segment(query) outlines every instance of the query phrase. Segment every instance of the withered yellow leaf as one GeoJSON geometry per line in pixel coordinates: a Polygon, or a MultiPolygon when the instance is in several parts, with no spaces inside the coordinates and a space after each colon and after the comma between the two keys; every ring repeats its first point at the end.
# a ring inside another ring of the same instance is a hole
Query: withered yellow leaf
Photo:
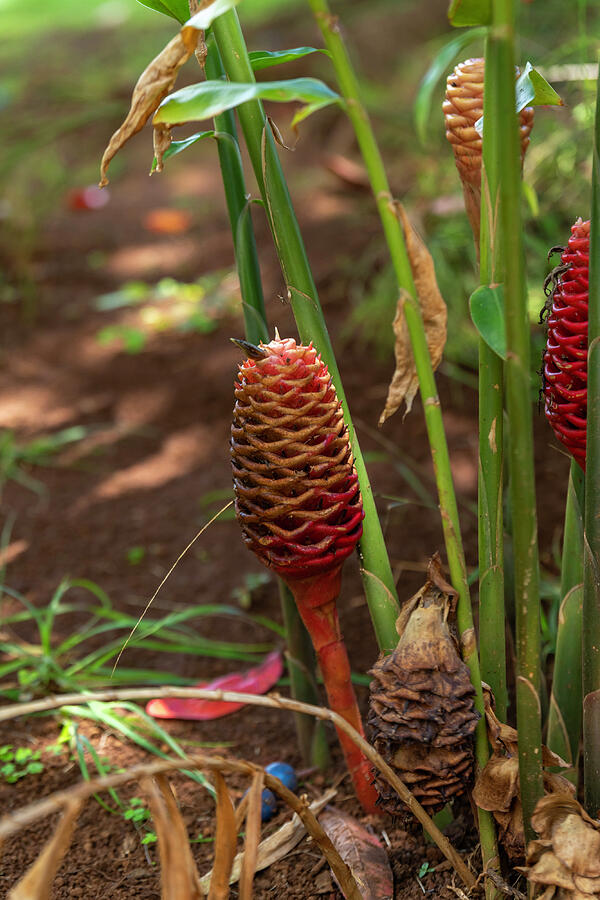
{"type": "MultiPolygon", "coordinates": [[[[412,226],[402,205],[398,203],[397,208],[402,225],[416,291],[426,332],[428,346],[434,371],[441,361],[446,340],[447,308],[438,288],[432,256],[412,226]]],[[[404,310],[405,303],[410,300],[410,295],[401,288],[394,323],[396,368],[389,387],[385,407],[380,417],[379,424],[383,424],[387,418],[397,411],[403,402],[405,403],[405,415],[409,413],[418,388],[418,378],[404,310]]]]}
{"type": "Polygon", "coordinates": [[[224,779],[220,772],[214,771],[214,781],[217,797],[215,848],[215,858],[208,896],[208,900],[226,900],[229,896],[229,881],[236,852],[237,838],[237,833],[234,808],[224,779]]]}
{"type": "MultiPolygon", "coordinates": [[[[100,187],[108,185],[107,170],[110,162],[116,154],[130,138],[141,130],[162,101],[174,86],[179,69],[189,58],[195,50],[198,42],[199,32],[191,28],[183,28],[164,48],[161,52],[147,67],[141,75],[133,90],[130,109],[123,123],[112,136],[102,158],[100,187]]],[[[161,140],[164,145],[165,135],[161,134],[161,140]]]]}

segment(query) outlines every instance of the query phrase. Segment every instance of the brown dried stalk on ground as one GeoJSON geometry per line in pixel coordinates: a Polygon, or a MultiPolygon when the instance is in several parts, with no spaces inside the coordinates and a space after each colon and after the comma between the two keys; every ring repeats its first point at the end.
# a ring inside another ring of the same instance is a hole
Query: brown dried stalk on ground
{"type": "MultiPolygon", "coordinates": [[[[479,716],[474,708],[474,692],[467,667],[460,657],[457,645],[450,632],[448,618],[456,603],[456,592],[442,577],[438,554],[430,562],[427,584],[405,605],[397,624],[400,639],[397,647],[389,656],[380,658],[372,671],[370,710],[368,722],[372,743],[400,776],[427,810],[432,813],[441,809],[452,798],[463,793],[473,777],[474,754],[473,737],[479,716]]],[[[376,784],[383,808],[393,815],[404,815],[407,810],[383,777],[377,776],[376,784]]]]}

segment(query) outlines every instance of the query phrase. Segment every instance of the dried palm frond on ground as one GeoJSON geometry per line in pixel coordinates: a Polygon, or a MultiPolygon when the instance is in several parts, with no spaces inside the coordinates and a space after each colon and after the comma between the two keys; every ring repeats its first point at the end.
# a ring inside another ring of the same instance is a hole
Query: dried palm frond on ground
{"type": "MultiPolygon", "coordinates": [[[[397,647],[389,656],[381,658],[370,672],[373,676],[368,724],[372,743],[407,785],[425,808],[432,813],[443,808],[450,799],[463,793],[473,777],[474,754],[473,737],[479,716],[474,707],[474,692],[467,667],[460,657],[457,645],[450,632],[448,618],[455,604],[456,593],[442,578],[439,555],[430,560],[427,583],[404,607],[397,623],[400,639],[397,647]]],[[[403,815],[408,811],[385,779],[377,775],[376,783],[382,807],[392,815],[403,815]]]]}
{"type": "MultiPolygon", "coordinates": [[[[512,862],[524,859],[525,848],[522,809],[520,797],[518,751],[518,733],[514,728],[499,721],[494,712],[492,695],[489,688],[484,691],[485,709],[489,740],[493,750],[492,756],[478,778],[473,791],[473,799],[478,806],[492,813],[499,827],[499,839],[512,862]]],[[[575,787],[563,776],[544,770],[543,776],[545,794],[572,796],[575,787]]],[[[543,766],[568,768],[568,764],[548,748],[542,746],[543,766]]]]}
{"type": "Polygon", "coordinates": [[[527,866],[521,869],[534,887],[534,895],[546,900],[588,900],[600,897],[600,822],[591,818],[571,795],[557,793],[543,798],[538,802],[531,820],[533,828],[541,837],[530,842],[527,848],[527,866]]]}

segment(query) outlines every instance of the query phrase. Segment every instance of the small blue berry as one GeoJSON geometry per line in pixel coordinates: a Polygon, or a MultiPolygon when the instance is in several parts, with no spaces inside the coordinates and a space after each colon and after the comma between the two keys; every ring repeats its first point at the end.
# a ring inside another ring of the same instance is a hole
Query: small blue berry
{"type": "Polygon", "coordinates": [[[262,790],[261,801],[261,819],[264,823],[268,821],[274,816],[277,811],[277,799],[273,792],[270,789],[266,788],[262,790]]]}
{"type": "Polygon", "coordinates": [[[294,791],[298,788],[298,781],[296,773],[292,766],[283,762],[274,762],[265,767],[265,771],[269,774],[279,779],[289,790],[294,791]]]}

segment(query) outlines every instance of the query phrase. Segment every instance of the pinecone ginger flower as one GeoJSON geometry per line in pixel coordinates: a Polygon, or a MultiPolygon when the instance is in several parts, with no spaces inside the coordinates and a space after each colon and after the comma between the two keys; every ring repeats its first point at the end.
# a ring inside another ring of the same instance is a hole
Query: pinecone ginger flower
{"type": "Polygon", "coordinates": [[[567,247],[562,252],[560,265],[555,268],[548,278],[545,287],[551,286],[547,319],[548,334],[543,364],[543,390],[545,401],[545,414],[557,438],[569,451],[585,471],[586,455],[587,389],[589,253],[590,221],[583,222],[580,217],[572,227],[567,247]]]}
{"type": "MultiPolygon", "coordinates": [[[[250,354],[239,369],[231,434],[231,447],[236,513],[247,546],[289,585],[315,648],[331,707],[362,733],[362,725],[350,677],[350,666],[340,630],[336,607],[343,561],[353,552],[362,533],[363,508],[343,411],[326,366],[312,345],[298,345],[294,339],[277,337],[267,345],[257,347],[239,342],[250,354]]],[[[367,811],[374,811],[376,798],[370,765],[354,743],[342,731],[338,733],[358,797],[367,811]]]]}
{"type": "MultiPolygon", "coordinates": [[[[427,583],[404,607],[397,623],[400,638],[397,647],[389,656],[381,658],[370,672],[373,676],[368,723],[370,741],[430,814],[442,809],[450,799],[463,793],[472,778],[474,762],[473,737],[479,716],[474,707],[474,692],[467,667],[461,659],[448,625],[448,618],[456,603],[456,592],[443,580],[438,554],[430,562],[427,583]]],[[[382,807],[392,815],[404,815],[406,808],[382,777],[377,776],[376,783],[382,807]]]]}
{"type": "MultiPolygon", "coordinates": [[[[446,136],[453,148],[456,166],[462,182],[466,209],[477,246],[479,241],[482,153],[482,138],[474,124],[483,116],[484,88],[484,58],[472,58],[458,64],[447,80],[446,96],[443,105],[446,128],[446,136]]],[[[534,109],[526,106],[519,114],[519,122],[522,165],[528,145],[533,124],[534,109]]]]}

